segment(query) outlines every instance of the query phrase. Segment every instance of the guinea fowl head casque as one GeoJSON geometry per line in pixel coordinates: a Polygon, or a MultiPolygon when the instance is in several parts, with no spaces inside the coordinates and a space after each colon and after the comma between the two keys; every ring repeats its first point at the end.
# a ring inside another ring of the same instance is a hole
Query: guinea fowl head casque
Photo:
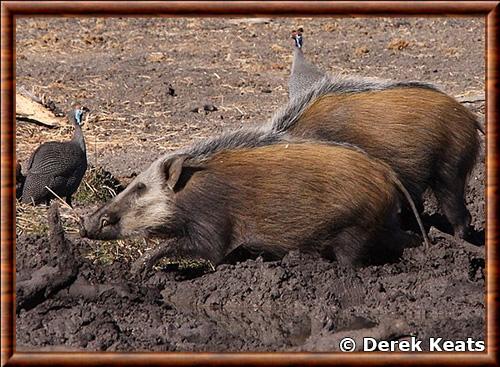
{"type": "Polygon", "coordinates": [[[301,27],[297,29],[299,30],[293,30],[292,33],[291,37],[294,41],[295,43],[295,47],[300,48],[302,48],[303,44],[303,37],[302,39],[303,28],[301,27]]]}

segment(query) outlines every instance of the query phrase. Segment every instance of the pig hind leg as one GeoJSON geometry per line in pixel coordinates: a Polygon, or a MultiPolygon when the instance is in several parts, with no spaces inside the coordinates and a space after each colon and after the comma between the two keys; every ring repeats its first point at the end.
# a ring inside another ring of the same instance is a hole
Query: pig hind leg
{"type": "Polygon", "coordinates": [[[401,229],[401,204],[399,200],[395,200],[392,206],[388,207],[387,214],[379,229],[376,229],[376,233],[371,236],[369,243],[366,244],[363,259],[365,264],[383,264],[398,261],[403,253],[403,250],[408,247],[414,247],[419,246],[422,242],[419,236],[407,233],[401,229]]]}
{"type": "Polygon", "coordinates": [[[337,229],[333,234],[324,240],[320,250],[323,257],[336,260],[343,265],[356,267],[376,263],[383,263],[396,260],[400,254],[399,241],[393,241],[395,238],[394,233],[404,233],[399,227],[399,216],[395,206],[385,221],[385,225],[381,228],[374,223],[368,224],[364,222],[347,225],[337,229]]]}
{"type": "Polygon", "coordinates": [[[394,210],[389,215],[383,227],[378,234],[372,241],[371,246],[367,247],[367,250],[365,254],[365,263],[370,264],[383,264],[398,261],[403,253],[404,248],[409,247],[414,247],[420,245],[421,241],[419,241],[417,235],[410,235],[401,229],[401,223],[399,211],[394,210]]]}
{"type": "Polygon", "coordinates": [[[444,214],[452,226],[454,231],[455,236],[463,239],[466,237],[471,220],[471,216],[465,205],[464,190],[465,192],[465,177],[454,177],[456,178],[434,188],[434,192],[444,214]]]}
{"type": "Polygon", "coordinates": [[[364,264],[364,254],[369,243],[370,236],[366,233],[366,229],[359,225],[351,225],[340,229],[332,236],[324,241],[324,245],[320,247],[320,251],[323,257],[334,260],[336,260],[343,265],[352,266],[358,266],[364,264]]]}
{"type": "Polygon", "coordinates": [[[441,164],[436,165],[435,177],[436,179],[431,186],[444,214],[452,226],[454,231],[455,236],[463,239],[467,236],[471,220],[470,214],[466,207],[464,194],[466,187],[468,177],[475,163],[479,149],[479,141],[474,121],[467,125],[465,121],[461,121],[461,128],[451,140],[441,158],[441,164]]]}
{"type": "Polygon", "coordinates": [[[444,214],[452,226],[454,231],[455,236],[464,239],[467,234],[471,221],[471,216],[465,205],[465,191],[468,176],[474,164],[477,151],[474,147],[472,142],[468,152],[453,152],[453,156],[448,155],[444,161],[445,163],[436,174],[436,180],[432,186],[432,188],[444,214]],[[456,157],[461,157],[458,161],[456,157]]]}
{"type": "MultiPolygon", "coordinates": [[[[404,228],[404,229],[413,231],[414,232],[420,232],[420,229],[414,213],[409,204],[405,203],[400,210],[400,215],[401,221],[400,227],[404,228]]],[[[413,197],[414,203],[420,216],[424,213],[424,208],[422,196],[421,194],[418,196],[413,197]]]]}

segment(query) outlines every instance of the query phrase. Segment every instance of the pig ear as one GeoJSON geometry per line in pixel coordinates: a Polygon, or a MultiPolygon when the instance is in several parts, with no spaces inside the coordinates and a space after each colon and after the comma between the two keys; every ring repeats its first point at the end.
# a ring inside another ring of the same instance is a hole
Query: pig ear
{"type": "Polygon", "coordinates": [[[167,186],[173,191],[181,175],[183,168],[183,164],[188,156],[186,155],[179,155],[167,160],[164,164],[164,171],[166,175],[167,186]]]}

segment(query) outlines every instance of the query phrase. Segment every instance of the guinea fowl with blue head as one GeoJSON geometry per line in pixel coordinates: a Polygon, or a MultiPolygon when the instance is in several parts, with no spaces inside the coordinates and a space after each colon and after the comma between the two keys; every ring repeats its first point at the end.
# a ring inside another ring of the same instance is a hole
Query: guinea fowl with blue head
{"type": "Polygon", "coordinates": [[[289,98],[291,99],[304,93],[310,89],[312,85],[327,75],[314,65],[310,63],[305,59],[302,48],[303,48],[303,28],[298,28],[297,32],[293,29],[291,38],[294,40],[294,52],[292,66],[288,84],[289,88],[289,98]]]}
{"type": "Polygon", "coordinates": [[[87,108],[78,106],[68,114],[68,119],[74,126],[74,131],[72,139],[66,142],[47,142],[39,146],[32,154],[29,161],[21,199],[23,203],[32,203],[36,205],[42,203],[48,204],[54,196],[50,189],[57,195],[66,198],[66,202],[71,206],[71,201],[73,193],[77,190],[87,169],[87,161],[85,141],[82,128],[85,113],[90,112],[87,108]]]}

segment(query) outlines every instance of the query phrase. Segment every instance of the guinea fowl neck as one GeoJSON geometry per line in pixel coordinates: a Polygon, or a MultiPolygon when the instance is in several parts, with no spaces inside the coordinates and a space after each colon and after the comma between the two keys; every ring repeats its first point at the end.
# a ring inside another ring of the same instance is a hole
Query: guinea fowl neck
{"type": "Polygon", "coordinates": [[[86,148],[85,141],[82,129],[80,124],[77,123],[73,115],[71,115],[70,120],[73,124],[75,129],[71,140],[79,145],[83,152],[86,153],[86,148]]]}
{"type": "Polygon", "coordinates": [[[295,69],[300,63],[304,63],[305,62],[305,58],[303,53],[302,48],[296,47],[294,49],[294,54],[292,64],[292,69],[295,69]]]}

